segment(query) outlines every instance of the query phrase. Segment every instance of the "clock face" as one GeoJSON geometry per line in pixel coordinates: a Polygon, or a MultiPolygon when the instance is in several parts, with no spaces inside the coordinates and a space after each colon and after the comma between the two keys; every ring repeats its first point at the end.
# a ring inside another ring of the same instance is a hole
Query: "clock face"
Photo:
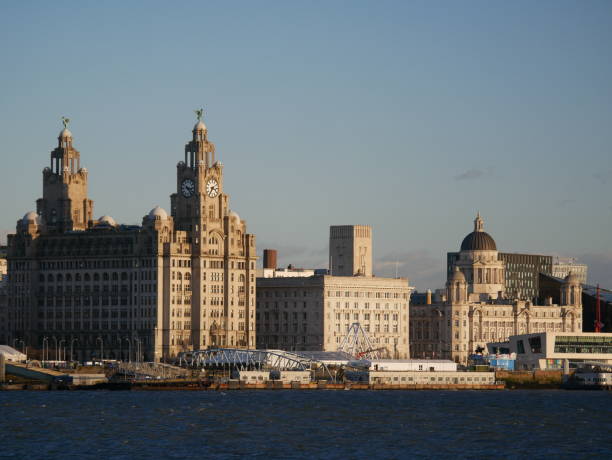
{"type": "Polygon", "coordinates": [[[209,197],[213,197],[212,198],[216,197],[219,193],[219,186],[216,180],[215,179],[211,179],[207,182],[206,187],[206,191],[209,197]]]}
{"type": "Polygon", "coordinates": [[[187,179],[182,182],[181,187],[181,192],[183,196],[187,198],[193,196],[195,192],[195,186],[194,182],[190,179],[187,179]]]}

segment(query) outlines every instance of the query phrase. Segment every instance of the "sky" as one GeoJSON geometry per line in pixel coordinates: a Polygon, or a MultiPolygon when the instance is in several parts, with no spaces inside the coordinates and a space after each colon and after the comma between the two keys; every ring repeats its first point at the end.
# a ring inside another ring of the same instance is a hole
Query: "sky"
{"type": "Polygon", "coordinates": [[[42,174],[61,128],[60,116],[67,116],[82,163],[89,171],[89,193],[96,217],[107,214],[122,223],[137,223],[157,204],[169,210],[169,195],[176,190],[176,167],[195,122],[194,109],[203,107],[210,140],[216,144],[218,158],[224,163],[224,191],[230,195],[230,205],[247,223],[248,231],[256,235],[259,254],[265,248],[278,248],[280,265],[326,267],[329,225],[372,224],[376,275],[406,277],[420,290],[444,286],[446,251],[457,251],[479,210],[500,251],[552,254],[590,264],[589,281],[612,287],[612,1],[384,1],[73,2],[61,1],[2,2],[0,6],[0,240],[15,229],[16,220],[32,209],[42,193],[42,174]]]}

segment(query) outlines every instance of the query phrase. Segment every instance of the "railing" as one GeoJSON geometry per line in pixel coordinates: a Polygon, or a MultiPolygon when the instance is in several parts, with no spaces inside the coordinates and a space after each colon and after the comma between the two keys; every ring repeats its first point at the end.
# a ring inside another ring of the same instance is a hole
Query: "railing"
{"type": "Polygon", "coordinates": [[[131,374],[138,378],[140,376],[150,377],[158,379],[171,379],[176,378],[189,377],[192,371],[163,363],[141,362],[120,362],[117,367],[117,373],[131,374]]]}

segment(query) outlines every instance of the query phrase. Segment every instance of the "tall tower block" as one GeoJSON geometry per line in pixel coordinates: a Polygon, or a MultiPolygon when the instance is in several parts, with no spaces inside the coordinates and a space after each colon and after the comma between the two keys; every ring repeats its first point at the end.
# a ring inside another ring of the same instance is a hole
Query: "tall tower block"
{"type": "Polygon", "coordinates": [[[330,226],[329,254],[331,274],[335,276],[372,276],[372,231],[370,226],[363,225],[330,226]]]}

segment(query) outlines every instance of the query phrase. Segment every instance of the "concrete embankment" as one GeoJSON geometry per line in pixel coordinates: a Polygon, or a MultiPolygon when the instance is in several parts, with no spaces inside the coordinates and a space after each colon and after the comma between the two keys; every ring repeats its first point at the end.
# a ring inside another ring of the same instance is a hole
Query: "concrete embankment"
{"type": "Polygon", "coordinates": [[[191,380],[178,380],[176,381],[153,381],[119,382],[77,388],[82,390],[93,389],[120,390],[149,391],[197,391],[254,390],[501,390],[505,388],[503,384],[483,385],[437,384],[391,385],[385,384],[371,384],[312,382],[307,384],[294,382],[286,383],[279,381],[272,381],[257,383],[246,383],[238,381],[231,381],[227,383],[221,383],[191,380]]]}

